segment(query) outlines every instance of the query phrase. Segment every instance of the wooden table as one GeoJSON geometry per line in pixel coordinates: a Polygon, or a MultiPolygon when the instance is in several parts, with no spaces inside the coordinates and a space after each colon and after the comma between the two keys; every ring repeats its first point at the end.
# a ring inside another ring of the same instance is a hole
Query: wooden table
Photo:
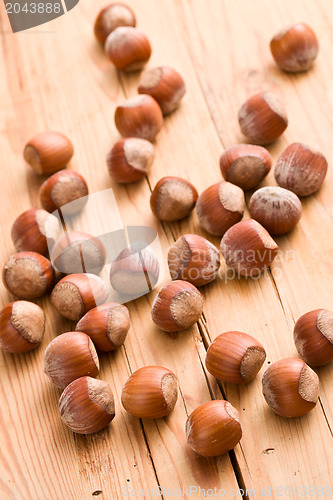
{"type": "MultiPolygon", "coordinates": [[[[73,329],[73,324],[60,318],[46,298],[39,301],[47,315],[47,328],[42,347],[25,355],[0,354],[0,468],[0,496],[2,500],[87,499],[97,496],[104,499],[133,498],[157,496],[159,485],[165,499],[181,493],[187,498],[199,498],[199,489],[224,489],[224,497],[235,497],[239,488],[247,488],[249,496],[322,498],[332,492],[333,364],[317,369],[321,384],[320,400],[314,411],[301,419],[286,420],[275,415],[265,403],[261,391],[261,375],[246,387],[220,384],[204,370],[205,351],[212,339],[225,330],[240,330],[256,336],[265,346],[268,354],[264,367],[282,357],[297,356],[292,336],[293,324],[301,314],[316,308],[333,308],[332,260],[333,256],[333,171],[331,167],[321,192],[303,201],[303,215],[299,226],[288,236],[277,238],[282,257],[261,280],[226,280],[224,267],[218,280],[202,290],[205,298],[204,314],[197,325],[173,338],[156,329],[151,320],[150,309],[156,291],[129,304],[132,326],[124,346],[113,354],[101,356],[101,378],[111,383],[116,399],[116,418],[106,430],[91,436],[75,435],[61,423],[56,406],[60,395],[43,373],[43,353],[48,342],[58,334],[73,329]],[[188,414],[203,402],[224,397],[240,411],[244,437],[232,453],[213,459],[199,458],[187,447],[183,428],[188,414]],[[180,382],[180,395],[174,412],[167,418],[156,421],[141,421],[127,414],[120,404],[121,388],[131,372],[145,364],[160,364],[176,372],[180,382]]],[[[177,68],[186,80],[187,94],[179,110],[167,118],[156,143],[156,159],[149,180],[126,186],[115,185],[106,172],[105,155],[118,138],[113,119],[115,105],[135,93],[139,75],[118,75],[91,35],[95,16],[106,1],[80,0],[79,5],[66,15],[31,31],[11,35],[8,19],[1,4],[0,103],[1,115],[1,263],[15,250],[10,237],[11,222],[24,210],[39,206],[38,189],[43,180],[26,167],[21,154],[26,140],[43,129],[61,130],[72,139],[76,153],[70,165],[87,178],[91,192],[113,187],[124,224],[145,224],[157,228],[164,251],[182,233],[206,234],[200,229],[196,215],[177,223],[159,225],[149,210],[150,189],[164,175],[179,175],[190,180],[200,191],[221,179],[218,160],[224,148],[242,141],[237,120],[238,108],[248,95],[260,89],[271,89],[285,100],[290,121],[284,136],[269,148],[274,160],[290,142],[315,143],[333,163],[333,6],[328,0],[128,0],[138,17],[138,26],[148,35],[154,51],[149,66],[164,64],[177,68]],[[315,68],[306,74],[290,75],[281,72],[272,61],[268,40],[284,25],[299,21],[309,22],[319,36],[321,48],[315,68]]],[[[1,284],[2,305],[13,299],[1,284]]],[[[271,172],[265,184],[276,183],[271,172]]],[[[218,246],[219,239],[209,238],[218,246]]]]}

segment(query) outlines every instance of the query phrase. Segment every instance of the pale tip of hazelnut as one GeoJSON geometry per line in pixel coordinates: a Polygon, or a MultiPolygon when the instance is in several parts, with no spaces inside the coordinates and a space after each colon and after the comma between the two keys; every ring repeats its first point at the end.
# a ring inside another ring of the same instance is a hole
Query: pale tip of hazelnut
{"type": "Polygon", "coordinates": [[[84,306],[82,298],[78,287],[74,284],[69,282],[64,282],[66,283],[61,283],[53,289],[51,296],[51,301],[55,308],[68,318],[75,320],[83,315],[84,311],[84,306]]]}
{"type": "Polygon", "coordinates": [[[198,290],[183,290],[176,294],[173,298],[170,305],[170,313],[176,324],[180,326],[185,329],[188,328],[198,321],[201,315],[203,308],[203,297],[198,290]]]}
{"type": "Polygon", "coordinates": [[[91,377],[87,377],[88,393],[89,399],[98,405],[107,413],[114,416],[115,410],[114,399],[112,391],[109,384],[105,382],[91,377]]]}
{"type": "Polygon", "coordinates": [[[50,240],[55,241],[57,237],[59,230],[59,222],[58,218],[43,209],[38,209],[35,213],[37,223],[41,234],[50,240]]]}
{"type": "Polygon", "coordinates": [[[244,194],[243,190],[239,187],[228,182],[221,182],[219,188],[219,196],[222,207],[231,212],[237,212],[242,214],[244,211],[245,201],[244,194]]]}
{"type": "Polygon", "coordinates": [[[107,327],[106,332],[107,336],[110,341],[115,347],[119,347],[123,344],[128,332],[129,328],[129,312],[127,308],[122,305],[110,308],[107,317],[107,327]]]}
{"type": "Polygon", "coordinates": [[[271,92],[267,91],[263,93],[263,97],[266,102],[272,111],[281,118],[287,125],[288,123],[288,118],[285,107],[281,100],[274,94],[271,92]]]}
{"type": "Polygon", "coordinates": [[[156,67],[158,68],[153,68],[143,71],[140,77],[140,83],[139,81],[140,86],[145,87],[143,88],[149,89],[155,87],[159,82],[162,76],[163,72],[162,68],[160,67],[156,67]]]}
{"type": "Polygon", "coordinates": [[[311,403],[316,403],[318,399],[319,393],[319,380],[317,375],[308,365],[304,364],[304,366],[301,372],[299,382],[298,388],[298,392],[302,399],[311,403]]]}
{"type": "Polygon", "coordinates": [[[256,346],[253,346],[248,348],[241,361],[240,368],[240,374],[245,383],[251,382],[256,375],[262,366],[264,362],[266,357],[266,353],[264,349],[256,346]]]}
{"type": "Polygon", "coordinates": [[[237,422],[240,423],[239,414],[238,410],[234,407],[227,401],[225,403],[225,410],[228,415],[237,422]]]}
{"type": "Polygon", "coordinates": [[[47,280],[43,273],[40,263],[32,258],[20,258],[18,259],[13,256],[6,262],[4,274],[7,287],[13,294],[23,298],[38,297],[45,293],[47,286],[47,280]]]}
{"type": "Polygon", "coordinates": [[[12,308],[12,312],[10,320],[13,326],[20,334],[23,337],[31,343],[36,344],[40,343],[43,337],[45,328],[45,315],[42,309],[36,304],[22,300],[13,302],[12,308]]]}
{"type": "Polygon", "coordinates": [[[327,340],[333,344],[333,312],[324,309],[319,312],[317,320],[317,327],[318,329],[327,340]]]}
{"type": "Polygon", "coordinates": [[[89,336],[88,344],[89,350],[94,363],[98,371],[99,371],[100,367],[99,360],[96,349],[90,337],[89,336]]]}
{"type": "Polygon", "coordinates": [[[171,373],[166,373],[162,378],[161,386],[163,394],[168,410],[172,411],[176,403],[178,396],[178,383],[177,379],[175,375],[171,373]]]}
{"type": "Polygon", "coordinates": [[[28,144],[26,146],[24,150],[24,158],[26,162],[30,165],[36,173],[40,174],[44,173],[43,172],[40,156],[37,150],[32,146],[28,144]]]}
{"type": "Polygon", "coordinates": [[[170,182],[166,182],[159,188],[158,199],[156,208],[160,219],[166,221],[175,219],[173,218],[181,219],[188,215],[190,208],[188,207],[193,207],[194,201],[194,196],[192,187],[189,185],[180,181],[174,180],[170,182]]]}
{"type": "Polygon", "coordinates": [[[124,151],[125,157],[129,165],[137,170],[148,173],[149,170],[153,162],[155,153],[155,149],[152,143],[144,139],[131,137],[124,142],[124,151]]]}
{"type": "Polygon", "coordinates": [[[269,250],[276,250],[279,248],[278,247],[276,243],[265,228],[263,226],[253,219],[251,219],[251,223],[257,234],[261,240],[265,248],[269,250]]]}
{"type": "Polygon", "coordinates": [[[147,98],[147,95],[145,94],[139,94],[129,98],[121,103],[120,107],[130,108],[142,105],[147,98]]]}

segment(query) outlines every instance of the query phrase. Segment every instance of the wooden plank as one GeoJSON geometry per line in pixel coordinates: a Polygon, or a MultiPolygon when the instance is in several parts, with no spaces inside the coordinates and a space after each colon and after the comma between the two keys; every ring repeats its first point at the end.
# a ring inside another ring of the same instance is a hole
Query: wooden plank
{"type": "MultiPolygon", "coordinates": [[[[14,446],[8,474],[15,475],[15,489],[6,485],[10,478],[4,477],[1,486],[4,495],[15,498],[51,497],[66,498],[70,495],[90,498],[92,493],[102,492],[103,498],[121,498],[126,487],[136,491],[156,488],[160,481],[164,488],[188,487],[195,484],[218,485],[223,484],[229,489],[238,487],[228,455],[216,462],[203,460],[190,453],[185,444],[184,428],[187,408],[180,396],[174,414],[167,419],[156,422],[145,422],[143,428],[139,420],[131,417],[121,408],[120,399],[121,388],[131,371],[142,364],[157,363],[168,366],[179,375],[181,387],[195,382],[192,394],[192,405],[187,402],[189,412],[210,396],[197,353],[198,334],[195,327],[178,341],[167,337],[152,326],[150,315],[151,297],[131,306],[132,328],[124,348],[114,355],[103,357],[101,378],[109,381],[115,393],[117,413],[115,420],[107,430],[92,436],[75,436],[60,423],[56,404],[60,393],[47,382],[39,383],[42,371],[43,349],[55,334],[72,329],[74,324],[61,320],[45,300],[41,301],[48,317],[49,328],[41,349],[27,357],[35,369],[28,374],[37,387],[26,408],[20,408],[22,420],[13,417],[5,404],[0,411],[7,423],[8,440],[13,438],[10,425],[14,420],[18,433],[27,434],[27,445],[14,446]],[[26,422],[30,422],[38,409],[37,403],[42,408],[38,422],[39,433],[30,457],[26,456],[31,437],[26,422]],[[52,472],[53,489],[46,491],[42,469],[47,459],[60,467],[52,472]],[[44,462],[38,460],[39,447],[50,441],[55,444],[47,450],[44,462]],[[28,476],[26,469],[31,462],[34,466],[36,474],[28,476]],[[180,358],[188,364],[189,370],[180,369],[180,358]],[[18,475],[17,466],[22,463],[26,464],[23,472],[18,475]],[[43,422],[42,414],[48,414],[47,424],[43,422]],[[178,357],[174,353],[175,341],[179,350],[178,357]],[[160,336],[160,349],[156,348],[160,336]]],[[[9,120],[8,137],[3,142],[3,152],[8,148],[6,186],[11,202],[3,210],[2,236],[9,244],[3,251],[3,260],[14,250],[8,236],[13,218],[31,205],[38,206],[38,189],[42,181],[26,168],[22,159],[22,147],[27,138],[46,127],[62,130],[73,140],[76,152],[71,165],[85,176],[92,191],[113,187],[125,223],[141,220],[143,224],[157,225],[147,209],[150,194],[146,183],[124,188],[114,185],[107,175],[105,164],[105,154],[117,137],[113,123],[113,109],[122,92],[117,80],[116,73],[92,39],[91,30],[93,20],[98,8],[90,3],[81,1],[74,18],[70,15],[51,23],[55,33],[43,34],[44,28],[37,28],[38,36],[19,35],[7,42],[4,65],[8,75],[8,86],[3,95],[10,93],[10,104],[5,107],[9,120]],[[87,74],[82,79],[82,68],[86,68],[87,74]],[[14,172],[10,165],[17,166],[14,172]]],[[[5,397],[14,399],[19,387],[23,394],[27,389],[19,369],[15,378],[12,365],[4,365],[7,376],[2,379],[5,397]]],[[[160,227],[160,236],[165,250],[168,244],[160,227]]],[[[8,302],[8,293],[2,288],[2,303],[8,302]]]]}
{"type": "MultiPolygon", "coordinates": [[[[91,191],[103,190],[108,182],[105,166],[105,153],[115,134],[113,122],[103,110],[107,107],[114,108],[113,102],[122,92],[114,75],[104,79],[100,66],[105,60],[95,47],[91,33],[94,11],[83,8],[77,9],[74,17],[70,15],[60,18],[44,28],[37,28],[34,34],[2,35],[1,63],[6,77],[1,81],[2,111],[2,124],[7,134],[0,137],[3,162],[2,190],[7,196],[1,204],[1,262],[5,260],[14,250],[9,234],[12,222],[19,213],[31,206],[38,206],[38,188],[43,179],[36,176],[23,164],[22,151],[25,141],[35,133],[48,127],[65,132],[74,142],[76,153],[71,165],[87,178],[91,191]],[[89,68],[86,75],[82,78],[82,68],[89,68]],[[48,32],[50,25],[55,32],[48,32]]],[[[127,422],[120,401],[121,388],[130,373],[124,348],[102,363],[101,378],[109,381],[115,393],[117,415],[112,425],[106,430],[93,436],[75,436],[61,423],[57,408],[59,393],[43,375],[43,352],[49,341],[57,334],[74,328],[74,324],[63,320],[55,312],[46,298],[40,302],[47,314],[48,328],[41,348],[25,356],[0,355],[1,377],[1,405],[0,416],[2,425],[1,444],[1,478],[0,489],[2,498],[28,499],[33,498],[90,498],[93,492],[103,491],[103,498],[120,498],[129,478],[133,486],[139,489],[158,485],[140,421],[127,422]]],[[[1,299],[3,306],[11,298],[1,284],[1,299]]],[[[6,18],[2,9],[1,18],[3,32],[7,30],[6,18]]]]}
{"type": "MultiPolygon", "coordinates": [[[[276,69],[269,52],[268,43],[271,37],[281,26],[301,19],[310,24],[319,35],[325,30],[329,34],[330,7],[324,2],[315,6],[309,2],[272,2],[270,9],[264,2],[237,1],[232,3],[185,1],[180,4],[187,44],[219,135],[224,145],[229,146],[242,140],[237,122],[237,111],[246,96],[260,89],[271,89],[282,95],[288,106],[290,125],[283,137],[269,148],[275,160],[287,143],[295,141],[313,142],[313,137],[330,160],[330,148],[328,115],[313,89],[318,88],[329,97],[326,81],[327,62],[330,49],[328,36],[323,33],[321,55],[314,70],[307,75],[288,76],[276,69]],[[201,27],[210,25],[212,29],[203,31],[201,27]]],[[[330,183],[331,171],[323,189],[315,197],[304,202],[304,212],[300,226],[289,236],[278,239],[283,259],[272,267],[274,281],[261,279],[258,283],[228,283],[227,292],[215,285],[221,298],[216,293],[205,303],[209,335],[215,337],[223,323],[223,330],[238,329],[254,334],[267,348],[269,361],[297,354],[292,339],[293,320],[307,310],[322,307],[330,308],[331,270],[329,255],[332,244],[329,227],[331,208],[330,183]],[[226,301],[227,306],[225,315],[217,306],[226,301]],[[274,297],[273,284],[278,295],[274,297]]],[[[260,384],[257,380],[247,388],[232,389],[227,392],[231,402],[239,402],[244,409],[242,421],[245,435],[246,427],[253,435],[241,441],[254,486],[266,487],[315,485],[319,487],[330,484],[333,475],[329,460],[332,455],[331,432],[325,419],[332,422],[332,411],[330,404],[332,387],[328,380],[332,373],[332,365],[318,370],[321,381],[321,403],[313,414],[298,420],[286,421],[272,415],[259,398],[260,384]],[[262,415],[257,421],[253,415],[262,415]]],[[[266,183],[272,183],[273,177],[271,173],[266,183]]]]}

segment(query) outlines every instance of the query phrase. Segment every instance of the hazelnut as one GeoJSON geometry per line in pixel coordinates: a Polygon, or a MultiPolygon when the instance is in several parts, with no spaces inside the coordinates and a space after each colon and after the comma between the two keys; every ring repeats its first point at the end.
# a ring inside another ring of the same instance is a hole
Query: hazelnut
{"type": "Polygon", "coordinates": [[[214,236],[221,236],[232,226],[242,219],[245,207],[245,201],[242,189],[228,182],[220,182],[209,187],[201,193],[197,201],[196,208],[197,213],[201,227],[214,236]]]}
{"type": "Polygon", "coordinates": [[[174,408],[178,397],[178,383],[177,378],[171,370],[160,366],[145,366],[134,372],[129,378],[122,389],[121,400],[123,407],[131,414],[139,418],[156,419],[169,415],[174,408]]]}
{"type": "Polygon", "coordinates": [[[112,3],[101,9],[95,21],[94,28],[94,33],[97,40],[102,44],[104,44],[108,36],[112,31],[121,26],[128,26],[135,27],[136,23],[136,18],[134,13],[130,7],[122,3],[115,2],[117,3],[112,3]]]}
{"type": "Polygon", "coordinates": [[[102,304],[106,301],[108,294],[107,288],[103,280],[99,277],[93,274],[88,273],[86,274],[72,274],[65,277],[58,282],[54,288],[51,295],[51,303],[62,316],[73,321],[77,321],[92,308],[102,304]]]}
{"type": "Polygon", "coordinates": [[[43,339],[45,328],[45,315],[42,309],[34,303],[22,300],[9,303],[0,311],[0,348],[6,352],[15,353],[25,353],[34,349],[39,346],[43,339]]]}
{"type": "Polygon", "coordinates": [[[59,229],[59,223],[57,218],[46,211],[42,209],[29,209],[21,214],[15,221],[11,230],[11,236],[15,247],[18,252],[27,251],[31,251],[46,255],[48,252],[48,239],[50,244],[56,240],[59,229]]]}
{"type": "Polygon", "coordinates": [[[202,286],[208,284],[216,278],[220,265],[220,259],[219,252],[213,244],[201,236],[193,234],[185,234],[179,238],[169,249],[168,254],[168,264],[171,278],[174,280],[182,280],[187,281],[197,286],[202,286]]]}
{"type": "Polygon", "coordinates": [[[74,432],[80,434],[89,434],[97,432],[105,428],[111,422],[115,415],[114,398],[110,386],[106,382],[85,376],[75,380],[64,389],[59,401],[59,410],[62,421],[74,432]]]}
{"type": "Polygon", "coordinates": [[[273,37],[270,43],[270,47],[273,57],[280,68],[288,72],[297,72],[306,71],[311,68],[319,52],[319,47],[318,40],[315,33],[309,26],[304,23],[297,23],[283,29],[273,37]]]}
{"type": "Polygon", "coordinates": [[[145,66],[151,55],[151,46],[148,39],[144,33],[133,27],[125,27],[121,26],[113,30],[107,38],[105,42],[105,52],[107,56],[116,67],[118,69],[127,72],[137,71],[145,66]]]}
{"type": "Polygon", "coordinates": [[[242,133],[253,143],[262,145],[271,143],[277,139],[284,131],[288,124],[288,120],[285,108],[279,98],[274,94],[270,92],[258,92],[250,97],[241,107],[238,114],[238,119],[242,133]]]}
{"type": "Polygon", "coordinates": [[[76,325],[76,331],[85,332],[92,340],[97,350],[103,352],[109,352],[115,350],[123,344],[127,335],[130,325],[129,311],[125,306],[117,303],[107,303],[92,309],[86,313],[76,325]]]}
{"type": "Polygon", "coordinates": [[[239,144],[226,149],[220,157],[220,166],[222,174],[225,180],[240,187],[244,190],[248,190],[256,188],[269,172],[271,168],[272,162],[271,156],[267,150],[261,146],[248,144],[239,144]]]}
{"type": "Polygon", "coordinates": [[[54,281],[54,272],[49,260],[43,256],[35,252],[19,252],[12,255],[7,261],[3,269],[3,283],[10,292],[20,298],[28,300],[35,299],[40,297],[52,289],[54,281]]]}
{"type": "Polygon", "coordinates": [[[256,221],[252,219],[248,219],[240,222],[231,227],[225,234],[221,241],[221,251],[227,265],[235,270],[240,276],[253,278],[259,276],[265,269],[269,267],[276,256],[279,250],[277,245],[266,230],[256,221]]]}
{"type": "Polygon", "coordinates": [[[321,366],[330,362],[333,361],[333,312],[323,309],[318,309],[309,312],[301,316],[297,321],[294,328],[294,339],[297,351],[307,364],[314,366],[321,366]]]}
{"type": "Polygon", "coordinates": [[[158,259],[154,252],[148,247],[138,244],[132,244],[130,248],[124,249],[112,263],[110,271],[110,281],[112,288],[122,294],[130,296],[132,295],[139,296],[153,290],[158,281],[160,270],[158,259]]]}
{"type": "Polygon", "coordinates": [[[161,108],[163,115],[166,115],[174,111],[179,105],[186,91],[184,80],[178,72],[172,68],[165,66],[148,69],[141,74],[138,89],[139,94],[149,94],[157,101],[161,108]]]}
{"type": "Polygon", "coordinates": [[[49,175],[64,168],[72,158],[74,151],[71,141],[61,133],[52,131],[47,131],[34,136],[26,145],[24,151],[24,159],[33,169],[36,173],[41,174],[49,175]]]}
{"type": "Polygon", "coordinates": [[[163,116],[160,108],[156,101],[151,96],[142,94],[128,99],[121,105],[116,108],[115,115],[115,124],[120,134],[124,137],[139,137],[153,142],[163,125],[163,116]]]}
{"type": "Polygon", "coordinates": [[[228,331],[216,337],[209,347],[207,351],[205,363],[207,369],[213,376],[222,381],[237,384],[246,384],[253,380],[264,363],[266,356],[265,350],[261,343],[251,336],[242,332],[236,331],[228,331]]]}
{"type": "Polygon", "coordinates": [[[328,166],[327,161],[323,154],[317,150],[301,143],[293,143],[286,148],[277,161],[274,174],[277,182],[280,186],[290,190],[301,197],[310,195],[319,190],[326,176],[328,166]]]}
{"type": "Polygon", "coordinates": [[[105,264],[106,252],[104,245],[98,238],[86,233],[75,231],[68,231],[54,245],[51,252],[51,259],[54,267],[60,272],[65,274],[86,273],[90,273],[99,274],[105,264]]]}
{"type": "Polygon", "coordinates": [[[194,207],[198,197],[197,189],[187,180],[177,177],[171,177],[167,176],[159,180],[152,192],[150,202],[151,210],[156,217],[163,221],[173,221],[182,219],[188,216],[194,207]]]}
{"type": "Polygon", "coordinates": [[[197,454],[207,457],[213,457],[224,454],[234,448],[239,442],[242,436],[242,430],[240,425],[238,412],[229,402],[222,400],[214,400],[203,404],[195,409],[187,419],[185,428],[187,443],[197,454]]]}
{"type": "Polygon", "coordinates": [[[269,186],[258,189],[251,197],[249,203],[249,210],[252,218],[256,220],[272,235],[282,235],[292,230],[300,220],[302,212],[302,205],[298,197],[293,192],[283,188],[275,186],[269,186]]]}
{"type": "Polygon", "coordinates": [[[99,362],[95,347],[89,336],[81,332],[67,332],[58,336],[51,341],[47,347],[44,354],[44,372],[58,388],[63,389],[74,380],[84,376],[97,377],[99,370],[99,362]]]}
{"type": "Polygon", "coordinates": [[[151,311],[153,322],[162,330],[168,332],[176,332],[187,329],[198,321],[203,311],[203,297],[197,288],[190,283],[179,280],[169,282],[161,288],[153,303],[151,311]]]}
{"type": "Polygon", "coordinates": [[[87,195],[89,194],[87,184],[84,178],[77,172],[67,169],[69,170],[62,170],[54,174],[45,181],[42,185],[39,193],[41,204],[46,211],[53,212],[66,205],[66,215],[70,215],[75,214],[81,210],[88,200],[87,195]],[[75,203],[71,203],[78,199],[81,201],[75,203]]]}
{"type": "Polygon", "coordinates": [[[134,137],[119,140],[112,148],[107,157],[107,164],[109,173],[113,180],[120,183],[128,183],[135,182],[147,176],[154,161],[155,150],[153,145],[148,140],[134,137]]]}
{"type": "Polygon", "coordinates": [[[278,415],[289,418],[299,417],[307,413],[313,409],[317,403],[319,392],[319,380],[317,374],[303,361],[295,358],[288,358],[277,361],[268,367],[263,376],[262,382],[263,394],[267,403],[273,410],[278,415]]]}

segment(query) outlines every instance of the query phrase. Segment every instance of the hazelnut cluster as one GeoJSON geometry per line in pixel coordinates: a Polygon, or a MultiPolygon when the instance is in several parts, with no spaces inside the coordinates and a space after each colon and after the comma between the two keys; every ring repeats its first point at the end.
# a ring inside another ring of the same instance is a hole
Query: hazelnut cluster
{"type": "MultiPolygon", "coordinates": [[[[145,69],[141,74],[138,86],[138,94],[129,98],[116,107],[114,118],[116,127],[123,138],[114,145],[107,156],[107,165],[109,174],[114,181],[120,183],[130,183],[135,182],[148,175],[154,160],[155,153],[153,144],[163,125],[163,117],[170,114],[177,109],[186,91],[185,83],[181,75],[173,68],[166,66],[145,69]]],[[[136,18],[134,13],[127,5],[119,3],[113,3],[101,9],[95,21],[94,31],[97,41],[103,46],[106,55],[117,69],[126,73],[142,70],[149,60],[152,50],[148,37],[136,27],[136,18]]],[[[178,218],[185,217],[191,209],[184,206],[178,218]]],[[[195,202],[196,197],[193,201],[192,208],[195,202]]],[[[170,208],[165,211],[170,212],[170,208]]]]}
{"type": "MultiPolygon", "coordinates": [[[[160,66],[142,71],[138,87],[138,95],[131,97],[116,107],[114,118],[116,127],[123,139],[117,142],[112,148],[107,157],[107,164],[109,173],[112,179],[119,183],[127,183],[136,182],[148,174],[154,159],[154,146],[150,143],[154,142],[163,125],[163,116],[170,114],[177,109],[186,91],[183,77],[174,69],[167,66],[160,66]]],[[[132,10],[124,4],[115,3],[107,6],[100,11],[96,19],[94,30],[97,41],[103,46],[106,55],[117,69],[126,73],[142,70],[149,60],[152,50],[148,37],[136,27],[136,17],[132,10]]]]}

